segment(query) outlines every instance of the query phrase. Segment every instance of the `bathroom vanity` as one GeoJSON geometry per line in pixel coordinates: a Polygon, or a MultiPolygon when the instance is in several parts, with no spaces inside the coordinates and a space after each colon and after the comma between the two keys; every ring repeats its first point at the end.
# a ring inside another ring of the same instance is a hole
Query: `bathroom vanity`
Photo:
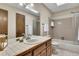
{"type": "Polygon", "coordinates": [[[39,42],[41,43],[39,43],[34,46],[33,46],[29,49],[22,52],[16,55],[19,56],[50,56],[52,53],[51,40],[51,38],[43,38],[39,40],[43,40],[45,40],[41,42],[41,41],[39,42]]]}
{"type": "MultiPolygon", "coordinates": [[[[48,36],[43,37],[39,38],[38,37],[37,41],[33,42],[29,41],[26,40],[26,41],[19,43],[21,42],[17,42],[14,44],[10,45],[8,45],[8,47],[3,50],[5,51],[0,52],[0,55],[4,55],[13,56],[51,56],[52,52],[52,48],[51,43],[52,38],[48,36]]],[[[10,44],[12,42],[8,43],[10,44]]]]}

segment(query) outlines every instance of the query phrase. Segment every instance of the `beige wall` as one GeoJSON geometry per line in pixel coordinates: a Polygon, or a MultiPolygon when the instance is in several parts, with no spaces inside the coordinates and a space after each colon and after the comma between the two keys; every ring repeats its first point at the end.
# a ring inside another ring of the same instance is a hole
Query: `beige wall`
{"type": "MultiPolygon", "coordinates": [[[[36,18],[36,17],[23,11],[9,6],[4,4],[0,4],[0,8],[3,9],[8,10],[8,38],[15,38],[16,36],[16,13],[19,13],[25,15],[25,25],[31,25],[32,27],[32,20],[36,18]]],[[[27,32],[26,29],[25,27],[25,32],[27,32]]]]}

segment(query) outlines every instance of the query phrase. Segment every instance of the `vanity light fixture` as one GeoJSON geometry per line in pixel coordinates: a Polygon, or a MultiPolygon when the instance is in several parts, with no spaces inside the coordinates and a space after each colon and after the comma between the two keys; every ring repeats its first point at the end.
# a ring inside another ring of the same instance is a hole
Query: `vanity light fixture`
{"type": "Polygon", "coordinates": [[[19,5],[33,12],[37,14],[38,12],[39,14],[39,12],[33,9],[34,5],[33,3],[19,3],[19,5]]]}
{"type": "Polygon", "coordinates": [[[33,3],[29,4],[33,7],[34,7],[34,4],[33,3]]]}
{"type": "Polygon", "coordinates": [[[39,12],[33,9],[34,4],[30,3],[32,4],[27,5],[25,8],[35,13],[39,13],[39,12]]]}
{"type": "Polygon", "coordinates": [[[60,6],[66,3],[57,3],[56,2],[57,6],[60,6]]]}
{"type": "Polygon", "coordinates": [[[25,8],[35,13],[39,13],[39,12],[31,8],[27,7],[25,8]]]}
{"type": "Polygon", "coordinates": [[[27,6],[31,8],[35,6],[34,5],[33,3],[19,3],[20,6],[25,7],[27,6]]]}
{"type": "Polygon", "coordinates": [[[19,3],[20,6],[23,6],[23,3],[19,3]]]}

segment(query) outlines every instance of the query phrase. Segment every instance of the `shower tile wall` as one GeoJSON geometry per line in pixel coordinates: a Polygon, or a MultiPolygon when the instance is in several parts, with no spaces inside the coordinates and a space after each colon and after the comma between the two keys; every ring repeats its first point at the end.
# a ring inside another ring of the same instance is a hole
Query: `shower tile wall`
{"type": "Polygon", "coordinates": [[[72,18],[66,18],[68,19],[63,19],[55,20],[55,24],[54,28],[50,29],[51,34],[53,38],[57,39],[61,39],[61,37],[64,37],[65,40],[74,40],[74,36],[72,24],[72,18]]]}

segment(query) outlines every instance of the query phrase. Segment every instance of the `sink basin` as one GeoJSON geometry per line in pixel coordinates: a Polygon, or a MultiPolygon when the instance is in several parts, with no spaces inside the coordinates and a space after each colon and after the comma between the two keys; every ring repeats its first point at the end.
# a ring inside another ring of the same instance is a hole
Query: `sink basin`
{"type": "Polygon", "coordinates": [[[36,39],[29,39],[25,41],[29,42],[35,42],[39,40],[36,39]]]}
{"type": "Polygon", "coordinates": [[[42,38],[41,37],[35,36],[31,36],[29,40],[28,38],[27,41],[25,38],[24,43],[29,44],[36,44],[40,42],[38,41],[42,38]]]}
{"type": "Polygon", "coordinates": [[[34,44],[38,43],[39,40],[37,39],[30,39],[26,40],[25,38],[24,43],[29,44],[34,44]]]}
{"type": "Polygon", "coordinates": [[[34,40],[27,40],[23,43],[25,44],[34,45],[32,44],[37,44],[38,42],[34,40]]]}

